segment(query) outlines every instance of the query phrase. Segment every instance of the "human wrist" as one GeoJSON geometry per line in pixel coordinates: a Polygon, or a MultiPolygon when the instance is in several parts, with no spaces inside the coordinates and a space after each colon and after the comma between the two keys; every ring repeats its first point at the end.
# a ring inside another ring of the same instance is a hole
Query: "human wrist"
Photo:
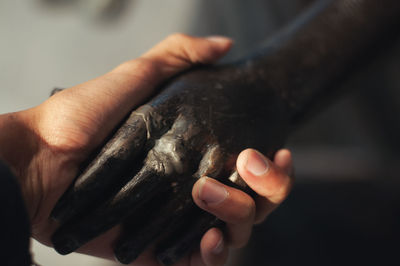
{"type": "Polygon", "coordinates": [[[28,206],[29,198],[27,189],[27,181],[33,160],[38,149],[38,145],[37,138],[30,128],[25,112],[21,112],[9,113],[0,115],[0,159],[7,164],[10,169],[13,173],[20,185],[23,196],[28,206]]]}
{"type": "Polygon", "coordinates": [[[29,127],[24,123],[20,111],[15,113],[9,113],[0,115],[0,157],[12,170],[19,180],[21,175],[25,170],[23,170],[27,167],[27,163],[31,160],[33,153],[34,147],[34,143],[32,133],[29,129],[29,127]]]}

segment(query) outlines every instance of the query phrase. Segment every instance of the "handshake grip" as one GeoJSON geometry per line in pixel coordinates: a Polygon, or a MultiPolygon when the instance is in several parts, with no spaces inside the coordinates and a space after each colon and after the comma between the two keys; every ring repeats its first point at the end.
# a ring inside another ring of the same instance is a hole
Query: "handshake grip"
{"type": "Polygon", "coordinates": [[[154,254],[163,265],[171,265],[198,245],[203,234],[211,227],[223,228],[224,224],[214,216],[196,207],[191,196],[192,187],[198,178],[205,175],[253,194],[235,170],[235,160],[241,150],[252,146],[271,157],[277,149],[281,147],[290,132],[319,107],[323,107],[330,95],[337,91],[341,84],[358,70],[372,60],[400,34],[400,0],[319,0],[314,4],[255,53],[239,61],[225,65],[199,66],[168,81],[150,101],[132,112],[65,193],[52,211],[52,217],[61,224],[52,237],[53,246],[60,254],[68,254],[118,224],[122,225],[123,231],[114,246],[115,257],[122,263],[131,263],[148,247],[155,244],[154,254]]]}

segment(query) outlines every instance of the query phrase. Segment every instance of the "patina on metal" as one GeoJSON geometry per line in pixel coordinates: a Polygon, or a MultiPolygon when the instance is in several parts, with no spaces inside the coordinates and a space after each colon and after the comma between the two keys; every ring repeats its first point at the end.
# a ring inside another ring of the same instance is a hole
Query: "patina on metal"
{"type": "Polygon", "coordinates": [[[62,224],[52,237],[55,249],[62,254],[70,253],[85,243],[119,223],[125,223],[127,227],[115,247],[115,255],[122,263],[130,263],[150,244],[156,239],[161,240],[155,253],[163,264],[171,264],[175,262],[197,244],[206,230],[213,226],[223,226],[219,220],[196,207],[191,198],[191,187],[199,177],[206,175],[236,186],[247,189],[235,171],[234,164],[237,155],[243,149],[253,147],[270,156],[281,147],[291,130],[302,122],[312,111],[324,106],[326,102],[345,80],[370,61],[399,34],[400,10],[400,0],[320,0],[314,4],[255,53],[237,62],[224,65],[198,67],[169,80],[154,98],[131,114],[63,196],[53,211],[52,216],[62,224]]]}

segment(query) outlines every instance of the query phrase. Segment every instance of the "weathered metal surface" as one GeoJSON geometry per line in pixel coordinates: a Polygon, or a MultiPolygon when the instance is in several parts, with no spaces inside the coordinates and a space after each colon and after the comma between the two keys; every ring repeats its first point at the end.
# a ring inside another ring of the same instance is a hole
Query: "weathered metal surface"
{"type": "Polygon", "coordinates": [[[235,170],[233,164],[238,153],[244,148],[253,147],[270,156],[283,144],[292,127],[297,125],[313,108],[323,106],[328,95],[337,90],[342,82],[369,61],[399,33],[400,2],[396,0],[321,0],[316,3],[256,53],[238,62],[227,65],[199,67],[176,77],[167,83],[153,99],[132,113],[58,203],[51,215],[63,224],[53,236],[53,243],[57,251],[65,255],[119,223],[125,223],[127,229],[115,247],[116,256],[121,262],[128,263],[133,260],[159,235],[164,239],[156,250],[161,263],[171,264],[188,252],[206,230],[215,225],[221,226],[221,222],[197,208],[191,198],[191,188],[196,179],[204,175],[211,176],[229,184],[229,178],[235,170]]]}

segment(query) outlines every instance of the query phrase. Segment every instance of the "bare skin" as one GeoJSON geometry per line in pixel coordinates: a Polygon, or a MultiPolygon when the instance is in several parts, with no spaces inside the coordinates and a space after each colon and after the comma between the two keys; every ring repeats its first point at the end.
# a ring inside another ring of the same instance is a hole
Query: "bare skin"
{"type": "MultiPolygon", "coordinates": [[[[194,242],[209,228],[197,228],[202,226],[201,219],[206,219],[210,223],[209,227],[218,226],[213,216],[201,218],[201,214],[192,202],[190,188],[197,179],[206,176],[222,180],[231,174],[238,153],[247,147],[257,146],[271,155],[282,145],[288,123],[283,103],[272,90],[265,91],[261,89],[257,79],[248,77],[248,69],[236,71],[233,77],[229,67],[219,67],[210,68],[200,68],[180,77],[146,104],[133,111],[126,121],[105,146],[97,157],[84,171],[69,192],[65,194],[53,212],[53,216],[63,224],[51,239],[58,252],[66,254],[75,250],[95,237],[123,221],[124,225],[123,238],[116,242],[115,249],[116,256],[122,263],[128,263],[136,259],[144,249],[161,236],[167,238],[155,247],[158,258],[165,264],[170,264],[180,259],[182,250],[190,247],[189,242],[194,242]],[[183,231],[193,232],[193,236],[183,233],[183,231]],[[200,223],[193,227],[192,223],[200,223]]],[[[250,217],[254,208],[250,205],[243,213],[250,217]]],[[[247,241],[231,237],[234,243],[247,241]]],[[[289,181],[284,186],[289,187],[289,181]]]]}
{"type": "MultiPolygon", "coordinates": [[[[33,237],[45,244],[51,245],[50,237],[59,224],[50,218],[50,213],[57,201],[76,177],[79,167],[92,152],[98,147],[125,116],[154,92],[157,85],[173,75],[199,63],[210,63],[222,56],[230,47],[231,41],[224,38],[203,39],[190,37],[178,34],[171,36],[138,59],[126,62],[103,76],[68,89],[53,96],[39,106],[24,111],[0,116],[0,141],[1,145],[0,156],[12,168],[20,183],[30,217],[33,237]]],[[[225,262],[230,245],[241,246],[245,244],[246,236],[235,236],[236,231],[249,232],[254,221],[253,214],[238,219],[242,222],[238,224],[234,212],[239,212],[248,206],[258,206],[249,196],[232,192],[228,199],[208,210],[238,228],[242,223],[243,230],[232,229],[228,239],[223,238],[220,230],[212,229],[203,236],[200,249],[185,257],[178,265],[220,265],[225,262]],[[234,210],[225,219],[218,206],[223,206],[224,202],[237,202],[241,208],[234,210]],[[231,239],[244,239],[239,241],[231,241],[231,239]]],[[[112,245],[122,229],[117,225],[103,235],[86,244],[77,251],[105,258],[114,259],[112,245]]],[[[277,165],[269,161],[269,167],[278,169],[278,172],[270,172],[265,178],[274,180],[290,180],[286,170],[290,168],[290,155],[286,153],[277,159],[277,165]]],[[[134,265],[158,265],[149,249],[135,261],[134,265]]],[[[256,210],[257,216],[265,216],[272,208],[256,210]]],[[[289,188],[289,181],[280,181],[276,184],[289,188]]],[[[200,197],[196,191],[197,183],[194,189],[195,199],[200,197]]],[[[249,177],[251,180],[251,175],[244,172],[243,178],[249,177]]],[[[265,195],[259,195],[266,200],[265,195]]],[[[282,195],[282,200],[287,195],[282,195]]]]}
{"type": "MultiPolygon", "coordinates": [[[[200,68],[178,78],[154,98],[131,115],[119,136],[136,147],[133,154],[120,150],[123,158],[133,159],[133,165],[121,163],[134,175],[124,177],[113,187],[105,202],[94,202],[88,192],[89,215],[80,217],[73,213],[74,208],[56,208],[53,215],[65,224],[52,236],[59,252],[68,253],[103,232],[107,231],[101,238],[103,246],[96,246],[97,254],[112,256],[110,245],[122,229],[124,236],[128,235],[127,226],[143,222],[126,216],[132,214],[132,206],[137,207],[136,218],[154,198],[148,192],[172,193],[178,191],[198,178],[200,183],[195,185],[194,200],[201,208],[211,210],[214,204],[225,202],[228,194],[246,202],[235,220],[229,214],[214,213],[228,224],[228,237],[223,240],[236,246],[245,243],[248,229],[256,217],[263,217],[270,212],[280,200],[287,195],[291,183],[284,166],[269,167],[278,171],[263,171],[259,163],[254,173],[280,173],[277,178],[255,179],[237,163],[238,171],[262,200],[261,204],[245,200],[245,194],[216,188],[224,186],[202,176],[217,178],[221,181],[229,180],[230,170],[234,169],[236,156],[246,147],[256,147],[269,156],[282,145],[288,127],[301,119],[322,95],[332,92],[344,80],[389,41],[388,35],[397,36],[399,22],[400,4],[395,0],[389,0],[383,4],[374,0],[321,0],[291,26],[283,31],[260,55],[241,62],[239,69],[226,67],[200,68]],[[242,224],[245,234],[236,236],[233,224],[242,224]],[[250,184],[253,180],[270,181],[260,187],[250,184]],[[135,198],[140,193],[144,200],[141,206],[135,198]],[[206,190],[215,192],[213,198],[204,194],[206,190]],[[279,186],[273,194],[265,188],[279,186]],[[256,206],[256,215],[252,211],[252,204],[256,206]],[[170,182],[175,178],[185,182],[170,182]],[[136,134],[123,135],[130,130],[136,134]],[[221,76],[225,86],[220,86],[221,76]],[[124,220],[123,228],[117,226],[124,220]]],[[[78,166],[97,147],[103,143],[112,130],[137,104],[132,104],[133,93],[128,88],[145,88],[150,83],[152,88],[172,75],[191,66],[192,62],[208,63],[213,56],[202,58],[194,47],[181,48],[180,44],[193,43],[193,39],[179,35],[172,38],[179,49],[171,43],[158,46],[158,52],[149,52],[133,64],[125,64],[101,78],[57,94],[39,108],[3,117],[7,122],[14,121],[12,125],[3,122],[13,135],[27,128],[19,139],[27,140],[16,144],[27,151],[23,156],[15,156],[14,146],[6,143],[2,157],[11,164],[19,177],[30,177],[22,185],[28,204],[33,204],[34,234],[46,242],[50,239],[39,222],[44,221],[49,225],[48,215],[55,202],[78,172],[78,166]],[[37,200],[29,187],[39,188],[41,197],[37,200]],[[99,107],[97,99],[106,99],[106,105],[99,107]],[[173,66],[180,61],[179,71],[173,66]],[[122,93],[116,93],[115,88],[122,88],[122,93]]],[[[212,228],[202,238],[200,255],[187,257],[180,262],[193,264],[211,262],[218,265],[225,259],[226,251],[221,246],[222,233],[212,228]],[[218,251],[220,260],[208,259],[213,249],[218,251]],[[203,258],[200,262],[192,258],[203,258]]],[[[171,248],[186,243],[188,227],[171,232],[177,243],[172,242],[171,248]]],[[[149,249],[138,258],[137,262],[156,263],[149,249]]],[[[219,49],[211,49],[214,56],[228,49],[230,43],[225,40],[219,49]]],[[[247,154],[247,163],[257,161],[256,153],[247,154]]],[[[120,252],[119,245],[132,241],[128,238],[116,244],[116,254],[120,252]]],[[[209,214],[195,212],[195,222],[209,214]]],[[[89,251],[94,242],[90,242],[81,249],[89,251]]],[[[99,161],[105,170],[109,161],[99,161]]],[[[107,187],[109,182],[91,182],[107,187]]],[[[171,197],[164,204],[174,203],[175,197],[171,197]]],[[[89,169],[82,174],[88,177],[92,176],[89,169]]],[[[190,196],[182,199],[191,205],[190,196]]],[[[144,98],[144,90],[135,91],[144,98]]],[[[85,184],[84,179],[78,179],[77,184],[85,184]]],[[[114,147],[123,147],[117,140],[114,147]]],[[[157,218],[148,223],[157,225],[157,218]]],[[[188,212],[181,217],[189,218],[188,212]]]]}
{"type": "MultiPolygon", "coordinates": [[[[158,258],[165,264],[170,264],[178,260],[193,243],[198,243],[202,234],[211,227],[221,227],[220,221],[213,216],[198,211],[190,196],[188,188],[198,179],[204,184],[203,176],[208,176],[230,185],[247,189],[234,171],[236,158],[240,151],[248,147],[254,147],[272,158],[275,151],[281,147],[291,128],[295,126],[315,107],[324,105],[324,97],[337,90],[342,82],[376,54],[379,49],[389,44],[388,35],[397,36],[399,22],[400,6],[399,1],[391,0],[383,4],[373,0],[319,0],[255,54],[240,61],[225,65],[209,67],[198,67],[173,79],[165,85],[160,93],[132,113],[59,202],[53,212],[53,217],[63,224],[52,238],[56,250],[63,254],[69,253],[124,220],[123,237],[115,243],[115,255],[121,262],[128,263],[133,260],[156,239],[163,239],[154,248],[158,258]]],[[[287,182],[281,194],[286,196],[289,186],[287,182]]],[[[252,216],[249,205],[245,216],[252,216]]],[[[230,194],[222,190],[220,197],[230,194]]],[[[204,208],[202,201],[195,201],[204,208]]],[[[266,206],[274,206],[270,201],[266,206]]]]}

